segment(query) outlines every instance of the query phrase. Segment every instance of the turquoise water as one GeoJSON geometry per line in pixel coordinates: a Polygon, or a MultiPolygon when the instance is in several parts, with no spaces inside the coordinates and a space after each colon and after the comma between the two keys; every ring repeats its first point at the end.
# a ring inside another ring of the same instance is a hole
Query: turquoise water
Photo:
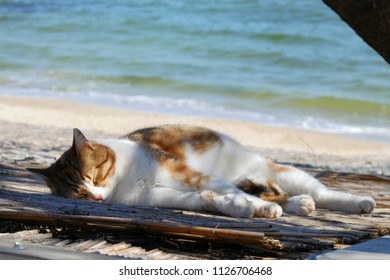
{"type": "Polygon", "coordinates": [[[320,0],[214,0],[111,1],[57,0],[0,1],[0,94],[66,98],[123,107],[135,110],[244,119],[276,125],[297,127],[390,140],[390,66],[366,44],[320,0]]]}

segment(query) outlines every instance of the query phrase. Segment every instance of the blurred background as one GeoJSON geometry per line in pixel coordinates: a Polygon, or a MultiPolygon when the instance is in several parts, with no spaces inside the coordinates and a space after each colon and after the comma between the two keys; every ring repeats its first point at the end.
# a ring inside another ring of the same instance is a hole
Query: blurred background
{"type": "Polygon", "coordinates": [[[157,1],[133,0],[88,1],[84,0],[40,0],[8,1],[0,0],[0,94],[39,97],[55,97],[122,107],[129,109],[163,113],[241,119],[279,126],[285,126],[352,135],[390,142],[390,69],[387,63],[359,37],[331,10],[321,0],[161,0],[157,1]]]}

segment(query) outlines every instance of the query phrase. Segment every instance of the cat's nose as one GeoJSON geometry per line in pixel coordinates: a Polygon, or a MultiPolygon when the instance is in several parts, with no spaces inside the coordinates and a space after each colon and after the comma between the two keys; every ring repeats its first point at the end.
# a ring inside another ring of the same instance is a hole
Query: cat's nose
{"type": "Polygon", "coordinates": [[[100,193],[99,196],[95,199],[98,201],[102,201],[103,199],[102,195],[100,193]]]}

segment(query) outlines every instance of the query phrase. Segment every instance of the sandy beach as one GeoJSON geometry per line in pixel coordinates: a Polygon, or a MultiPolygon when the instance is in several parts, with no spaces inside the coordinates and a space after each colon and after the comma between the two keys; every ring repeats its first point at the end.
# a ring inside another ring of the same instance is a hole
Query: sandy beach
{"type": "Polygon", "coordinates": [[[286,162],[308,164],[315,166],[348,171],[389,175],[389,169],[390,143],[382,143],[343,136],[288,128],[267,126],[255,123],[237,120],[214,119],[186,116],[165,115],[141,112],[137,112],[121,109],[58,99],[47,99],[12,97],[0,97],[0,149],[2,162],[21,162],[29,160],[39,164],[47,164],[57,157],[71,144],[72,134],[72,129],[76,127],[84,131],[87,136],[92,139],[107,137],[117,137],[139,128],[164,124],[182,124],[203,126],[226,133],[245,145],[257,150],[264,156],[280,162],[286,162]]]}

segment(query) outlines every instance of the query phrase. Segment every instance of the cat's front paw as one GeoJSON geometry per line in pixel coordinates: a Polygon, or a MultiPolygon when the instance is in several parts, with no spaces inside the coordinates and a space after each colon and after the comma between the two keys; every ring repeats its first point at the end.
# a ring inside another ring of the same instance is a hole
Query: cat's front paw
{"type": "Polygon", "coordinates": [[[283,207],[286,212],[293,213],[302,216],[307,216],[311,214],[315,211],[315,203],[313,199],[310,195],[305,194],[301,195],[295,196],[289,199],[287,203],[283,207]]]}
{"type": "Polygon", "coordinates": [[[255,209],[255,211],[254,215],[257,217],[263,218],[274,219],[281,217],[283,210],[280,205],[270,202],[265,202],[267,203],[263,203],[260,205],[254,205],[255,209]]]}
{"type": "Polygon", "coordinates": [[[254,213],[253,203],[246,198],[246,197],[238,195],[228,194],[229,195],[225,195],[224,199],[225,203],[225,207],[227,214],[233,217],[240,218],[249,218],[253,217],[254,213]]]}

